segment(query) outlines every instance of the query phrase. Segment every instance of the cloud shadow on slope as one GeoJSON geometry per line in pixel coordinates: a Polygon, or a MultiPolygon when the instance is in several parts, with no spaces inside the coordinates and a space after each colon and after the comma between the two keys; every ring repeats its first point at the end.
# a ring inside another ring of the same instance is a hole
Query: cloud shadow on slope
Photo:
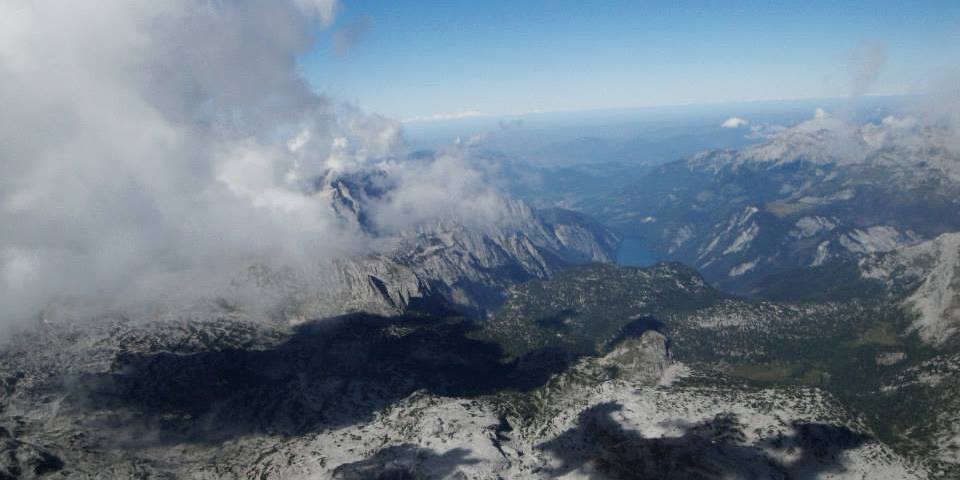
{"type": "Polygon", "coordinates": [[[225,349],[186,354],[171,352],[118,354],[109,373],[86,375],[79,379],[80,390],[73,396],[73,407],[97,412],[97,429],[130,431],[129,438],[149,437],[154,443],[215,443],[250,434],[293,436],[351,425],[370,420],[374,413],[417,391],[467,398],[508,390],[528,391],[544,384],[552,375],[567,368],[577,357],[559,349],[537,350],[507,363],[499,344],[469,338],[477,324],[468,320],[427,317],[385,317],[357,314],[303,324],[284,342],[270,349],[225,349]]]}
{"type": "Polygon", "coordinates": [[[333,472],[333,480],[401,480],[425,478],[445,478],[456,471],[458,466],[475,464],[480,461],[467,458],[469,450],[458,448],[439,454],[429,449],[420,448],[409,444],[402,444],[381,449],[371,456],[363,460],[340,465],[333,472]]]}
{"type": "Polygon", "coordinates": [[[745,444],[741,425],[734,414],[721,414],[708,421],[687,426],[682,435],[674,437],[646,438],[636,431],[626,429],[610,416],[623,408],[613,401],[596,405],[580,413],[576,426],[538,447],[560,459],[560,465],[543,470],[550,476],[565,475],[587,465],[595,478],[624,479],[699,479],[744,478],[794,479],[815,478],[821,473],[842,471],[841,453],[869,442],[870,437],[841,426],[817,423],[793,422],[794,434],[766,439],[758,446],[745,444]],[[760,447],[797,454],[795,462],[784,463],[766,454],[760,447]]]}

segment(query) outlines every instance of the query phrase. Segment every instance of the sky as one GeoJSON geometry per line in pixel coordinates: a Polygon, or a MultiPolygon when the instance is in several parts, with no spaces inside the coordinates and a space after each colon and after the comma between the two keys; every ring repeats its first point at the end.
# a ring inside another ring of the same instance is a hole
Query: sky
{"type": "Polygon", "coordinates": [[[480,114],[489,115],[742,101],[815,98],[870,94],[925,93],[957,66],[960,55],[960,4],[957,0],[908,2],[878,0],[863,2],[809,1],[677,2],[533,0],[529,1],[439,1],[343,0],[335,24],[317,35],[314,48],[299,59],[301,70],[316,91],[399,120],[420,120],[480,114]]]}

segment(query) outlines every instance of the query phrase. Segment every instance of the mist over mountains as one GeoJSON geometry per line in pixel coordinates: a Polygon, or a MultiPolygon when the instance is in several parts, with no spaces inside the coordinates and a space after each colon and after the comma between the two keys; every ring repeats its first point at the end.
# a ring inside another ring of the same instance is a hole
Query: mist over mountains
{"type": "Polygon", "coordinates": [[[384,251],[383,239],[426,223],[445,220],[481,227],[499,222],[509,214],[506,203],[460,153],[452,151],[429,162],[409,160],[399,123],[313,93],[299,73],[295,59],[309,48],[316,31],[332,21],[336,2],[182,2],[114,2],[96,7],[42,2],[13,2],[4,4],[0,98],[5,108],[0,134],[5,173],[2,182],[2,222],[7,225],[0,240],[4,331],[11,324],[56,313],[58,308],[103,309],[160,308],[222,294],[239,272],[254,264],[304,269],[319,277],[329,273],[317,261],[384,251]],[[380,193],[362,198],[365,223],[375,228],[376,236],[338,211],[337,179],[363,174],[375,176],[380,193]]]}
{"type": "MultiPolygon", "coordinates": [[[[318,92],[318,86],[376,58],[378,89],[416,96],[478,67],[452,43],[415,49],[419,58],[457,50],[457,61],[410,89],[419,72],[403,50],[450,26],[434,18],[436,4],[368,15],[364,6],[332,0],[110,0],[93,5],[45,0],[0,0],[0,331],[0,479],[66,478],[605,479],[664,478],[952,479],[960,476],[960,99],[953,76],[926,94],[869,96],[898,52],[883,42],[863,42],[840,61],[844,98],[487,115],[477,110],[392,119],[318,92]],[[386,61],[363,49],[381,34],[399,44],[386,61]],[[407,31],[389,20],[423,14],[407,31]],[[327,46],[340,64],[317,61],[327,46]]],[[[509,22],[524,21],[532,33],[553,17],[515,15],[492,29],[510,38],[509,22]]],[[[566,80],[557,75],[526,95],[538,98],[566,80]]],[[[465,98],[485,95],[469,79],[457,93],[465,98]]],[[[527,44],[494,55],[521,58],[527,44]]]]}

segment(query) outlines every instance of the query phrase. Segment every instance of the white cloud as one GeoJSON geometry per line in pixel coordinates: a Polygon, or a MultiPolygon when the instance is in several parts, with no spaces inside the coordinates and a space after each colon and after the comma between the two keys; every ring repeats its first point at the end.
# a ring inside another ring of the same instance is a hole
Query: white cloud
{"type": "Polygon", "coordinates": [[[748,121],[740,117],[730,117],[721,124],[721,128],[739,128],[748,125],[748,121]]]}
{"type": "Polygon", "coordinates": [[[331,25],[334,21],[337,14],[340,9],[340,4],[339,0],[294,0],[298,7],[309,17],[319,18],[322,23],[326,26],[331,25]]]}
{"type": "Polygon", "coordinates": [[[397,183],[397,188],[390,193],[389,201],[379,204],[374,214],[374,219],[380,227],[395,232],[401,231],[411,224],[420,224],[437,220],[454,220],[476,226],[498,222],[503,214],[504,205],[483,174],[470,166],[466,158],[456,152],[440,154],[435,161],[418,164],[392,165],[387,167],[387,171],[397,183]]]}
{"type": "Polygon", "coordinates": [[[405,123],[412,123],[451,120],[488,116],[488,114],[474,110],[469,110],[465,111],[452,113],[437,113],[432,115],[412,117],[402,121],[405,123]]]}
{"type": "Polygon", "coordinates": [[[214,293],[238,271],[254,262],[312,265],[320,260],[369,251],[373,241],[342,222],[316,187],[316,180],[363,169],[384,169],[396,178],[396,190],[372,207],[391,229],[403,229],[431,214],[463,215],[467,203],[495,203],[479,177],[454,159],[410,166],[405,165],[402,129],[398,122],[361,112],[313,93],[298,72],[296,58],[311,47],[316,21],[332,24],[338,3],[327,0],[223,1],[165,0],[106,0],[95,3],[48,0],[9,0],[0,4],[0,222],[0,327],[35,315],[55,302],[125,309],[164,297],[193,297],[214,293]]]}

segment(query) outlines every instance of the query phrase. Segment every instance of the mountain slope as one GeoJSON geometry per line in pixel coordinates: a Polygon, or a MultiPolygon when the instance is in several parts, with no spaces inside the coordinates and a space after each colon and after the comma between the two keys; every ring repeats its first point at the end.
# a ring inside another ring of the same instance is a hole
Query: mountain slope
{"type": "Polygon", "coordinates": [[[745,293],[762,278],[776,272],[820,265],[830,259],[856,259],[865,254],[887,251],[960,229],[960,156],[950,149],[946,131],[891,117],[880,123],[854,127],[824,115],[779,133],[768,142],[739,151],[709,151],[659,168],[606,204],[591,209],[602,220],[624,234],[644,237],[649,247],[664,257],[683,261],[701,270],[709,281],[745,293]]]}
{"type": "Polygon", "coordinates": [[[274,313],[285,321],[300,322],[310,319],[359,312],[387,315],[401,314],[412,308],[434,312],[451,310],[470,315],[480,314],[502,303],[504,290],[511,285],[536,278],[546,278],[569,266],[590,262],[611,262],[620,240],[617,235],[585,215],[560,209],[534,210],[522,202],[506,198],[497,198],[497,219],[490,221],[467,221],[437,220],[419,224],[413,229],[397,232],[382,229],[373,219],[377,199],[390,194],[391,188],[385,177],[374,173],[333,178],[318,183],[318,195],[327,198],[346,226],[360,231],[379,247],[375,253],[323,262],[318,278],[316,273],[257,265],[246,270],[235,283],[251,286],[263,295],[280,298],[281,311],[274,313]]]}
{"type": "MultiPolygon", "coordinates": [[[[899,294],[888,294],[877,278],[863,279],[873,289],[862,292],[844,291],[841,299],[822,298],[797,302],[747,301],[721,294],[706,285],[699,276],[685,278],[678,273],[691,270],[663,265],[637,270],[608,266],[584,267],[568,271],[544,283],[535,282],[517,287],[506,304],[481,331],[483,338],[495,338],[515,355],[547,347],[568,351],[604,351],[605,342],[618,338],[616,332],[656,330],[668,336],[673,358],[709,375],[698,377],[697,384],[727,389],[741,381],[758,388],[792,386],[814,388],[834,398],[860,420],[876,438],[949,478],[960,469],[955,453],[959,445],[953,412],[958,411],[956,345],[949,342],[934,348],[918,334],[910,303],[904,301],[932,278],[920,275],[909,281],[895,280],[899,294]]],[[[797,282],[792,285],[816,292],[824,285],[797,282]]],[[[878,259],[895,256],[896,252],[874,256],[878,259]]],[[[948,236],[933,243],[950,244],[948,236]]],[[[923,262],[931,272],[936,263],[923,262]]],[[[854,263],[854,275],[862,275],[854,263]]],[[[915,247],[919,251],[937,251],[915,247]]]]}
{"type": "Polygon", "coordinates": [[[551,478],[562,475],[596,478],[634,478],[638,471],[658,478],[797,477],[829,475],[833,478],[925,478],[927,471],[881,442],[871,425],[820,386],[744,382],[732,371],[717,370],[702,348],[714,348],[735,363],[737,353],[751,344],[734,342],[738,325],[770,332],[771,351],[797,333],[808,310],[771,304],[752,304],[717,293],[693,271],[673,263],[646,269],[622,269],[608,265],[582,267],[516,287],[505,305],[486,322],[424,316],[386,317],[359,315],[290,325],[265,323],[242,312],[225,312],[204,321],[145,322],[109,316],[82,323],[47,323],[21,336],[0,352],[2,426],[18,451],[7,466],[22,470],[45,464],[40,474],[69,478],[190,476],[196,478],[378,478],[383,475],[405,478],[551,478]],[[797,327],[784,337],[774,326],[786,322],[797,327]],[[557,308],[569,317],[543,318],[557,308]],[[32,452],[50,461],[31,464],[32,452]],[[622,305],[619,310],[604,310],[604,305],[622,305]]]}
{"type": "Polygon", "coordinates": [[[536,212],[520,202],[509,202],[509,217],[500,224],[482,228],[473,228],[454,223],[442,222],[404,234],[392,252],[363,258],[337,262],[337,270],[343,290],[338,294],[349,303],[343,310],[389,314],[402,313],[412,306],[425,303],[440,304],[462,311],[477,313],[498,305],[502,300],[502,292],[510,285],[536,278],[546,278],[567,267],[586,262],[611,262],[619,238],[607,229],[574,212],[556,211],[536,212]]]}
{"type": "Polygon", "coordinates": [[[923,340],[935,345],[941,345],[956,338],[960,325],[960,234],[954,233],[940,236],[933,240],[893,251],[888,254],[865,258],[859,263],[863,277],[881,280],[892,294],[908,294],[901,304],[916,315],[912,328],[917,330],[923,340]]]}

